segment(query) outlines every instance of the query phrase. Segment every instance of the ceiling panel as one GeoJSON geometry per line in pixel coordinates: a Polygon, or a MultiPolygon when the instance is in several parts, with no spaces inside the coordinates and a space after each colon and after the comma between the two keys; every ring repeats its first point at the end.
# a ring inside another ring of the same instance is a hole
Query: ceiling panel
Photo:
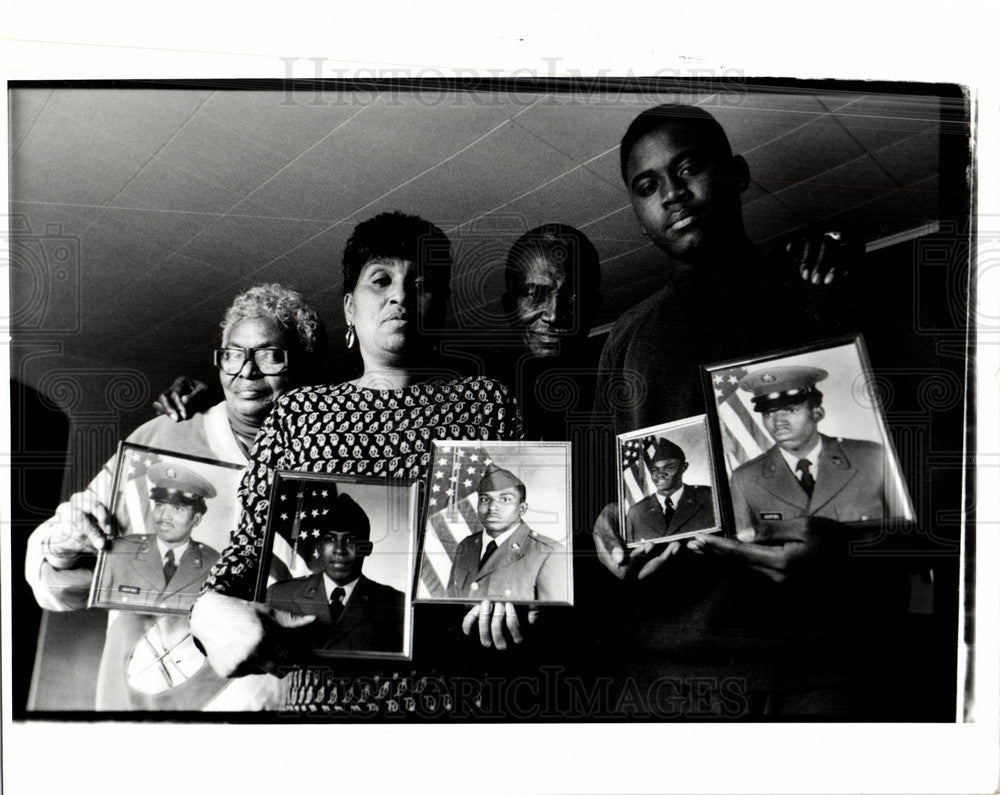
{"type": "Polygon", "coordinates": [[[719,119],[737,152],[746,155],[755,181],[742,198],[751,239],[771,242],[813,220],[852,225],[863,236],[882,235],[935,218],[938,205],[939,99],[832,91],[753,91],[735,81],[731,91],[542,93],[441,91],[282,92],[209,88],[151,90],[19,88],[10,92],[12,227],[23,242],[58,233],[77,248],[67,282],[40,283],[55,272],[45,257],[29,267],[11,266],[13,308],[57,334],[67,360],[138,368],[159,385],[170,381],[155,368],[204,369],[204,351],[215,344],[218,320],[235,293],[259,281],[290,282],[314,301],[332,329],[342,327],[340,265],[343,246],[356,221],[396,208],[422,215],[451,231],[456,253],[454,316],[490,306],[509,243],[525,229],[552,220],[578,226],[592,239],[604,262],[602,322],[608,322],[662,284],[665,258],[639,229],[618,172],[618,141],[635,114],[662,101],[698,102],[719,119]],[[53,291],[46,310],[34,299],[50,287],[53,291]]]}
{"type": "Polygon", "coordinates": [[[888,98],[862,96],[844,106],[832,115],[850,134],[861,145],[869,151],[874,151],[895,143],[921,132],[936,130],[939,126],[938,102],[919,102],[888,98]]]}
{"type": "Polygon", "coordinates": [[[574,164],[570,158],[544,144],[540,145],[534,136],[510,124],[505,124],[432,169],[356,213],[354,220],[360,220],[367,214],[401,207],[405,209],[423,207],[421,214],[449,227],[468,219],[502,207],[512,200],[569,170],[574,164]]]}
{"type": "MultiPolygon", "coordinates": [[[[403,182],[435,168],[505,121],[513,110],[509,107],[470,102],[450,112],[451,104],[432,104],[428,101],[413,101],[400,107],[391,96],[383,96],[376,101],[361,107],[342,125],[251,194],[252,199],[278,217],[338,221],[364,211],[359,209],[398,187],[403,182]]],[[[242,205],[233,209],[241,213],[242,205]]]]}
{"type": "Polygon", "coordinates": [[[559,222],[578,227],[593,219],[606,215],[620,206],[624,192],[616,186],[612,187],[585,168],[575,167],[551,181],[521,196],[491,214],[502,213],[523,219],[522,227],[525,231],[543,223],[559,222]]]}
{"type": "Polygon", "coordinates": [[[162,89],[142,91],[126,91],[115,89],[97,89],[84,88],[56,90],[46,108],[45,114],[73,125],[79,135],[97,135],[151,156],[163,146],[211,96],[211,91],[180,89],[162,89]]]}
{"type": "Polygon", "coordinates": [[[935,130],[921,133],[879,150],[873,154],[873,158],[894,178],[899,185],[908,185],[919,180],[923,180],[937,173],[937,166],[939,143],[939,137],[935,130]]]}
{"type": "Polygon", "coordinates": [[[203,174],[171,165],[163,159],[159,158],[151,161],[136,174],[125,187],[110,203],[112,207],[133,208],[208,214],[214,215],[225,212],[242,199],[240,193],[213,182],[203,174]]]}
{"type": "Polygon", "coordinates": [[[51,96],[52,91],[44,89],[35,90],[11,89],[8,93],[9,147],[12,154],[16,152],[21,143],[32,128],[51,96]]]}
{"type": "MultiPolygon", "coordinates": [[[[825,172],[809,180],[783,189],[773,195],[785,207],[791,207],[804,219],[824,219],[846,207],[851,207],[879,198],[896,187],[896,183],[868,154],[855,160],[825,172]]],[[[756,222],[749,226],[756,228],[756,222]]]]}
{"type": "Polygon", "coordinates": [[[863,148],[827,115],[819,118],[755,149],[751,152],[743,151],[753,178],[772,193],[854,159],[865,153],[863,148]]]}
{"type": "Polygon", "coordinates": [[[292,251],[327,227],[326,223],[247,217],[221,216],[183,247],[179,252],[185,256],[211,263],[231,276],[234,281],[242,274],[252,274],[259,268],[276,258],[292,251]]]}

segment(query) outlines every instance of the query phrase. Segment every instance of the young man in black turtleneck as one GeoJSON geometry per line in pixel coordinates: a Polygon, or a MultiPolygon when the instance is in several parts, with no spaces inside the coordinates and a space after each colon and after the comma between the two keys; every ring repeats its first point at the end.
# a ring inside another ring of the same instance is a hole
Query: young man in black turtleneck
{"type": "MultiPolygon", "coordinates": [[[[616,506],[611,505],[598,518],[594,530],[598,560],[621,584],[608,583],[601,595],[620,634],[610,632],[616,678],[624,683],[618,706],[657,714],[658,702],[676,706],[671,717],[744,717],[767,714],[857,717],[865,713],[855,669],[843,661],[845,635],[828,628],[843,627],[843,544],[827,542],[844,527],[832,521],[802,519],[773,525],[773,534],[764,544],[712,536],[627,550],[618,531],[616,506]],[[817,582],[831,586],[814,600],[817,582]]],[[[614,325],[602,354],[594,410],[608,419],[616,435],[706,412],[699,365],[791,347],[843,333],[840,317],[849,318],[829,256],[798,263],[766,257],[749,242],[742,217],[741,196],[751,181],[746,161],[733,153],[723,127],[704,109],[683,105],[661,105],[637,116],[620,142],[621,171],[634,212],[650,240],[669,257],[666,286],[624,314],[614,325]]]]}

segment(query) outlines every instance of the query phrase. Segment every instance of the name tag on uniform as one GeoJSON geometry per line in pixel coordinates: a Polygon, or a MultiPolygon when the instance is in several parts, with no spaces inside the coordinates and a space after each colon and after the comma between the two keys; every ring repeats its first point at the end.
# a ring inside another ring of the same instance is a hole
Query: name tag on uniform
{"type": "Polygon", "coordinates": [[[766,521],[782,521],[784,515],[780,512],[761,512],[759,515],[760,519],[766,521]]]}
{"type": "Polygon", "coordinates": [[[135,586],[123,585],[119,585],[117,591],[123,593],[136,594],[140,594],[140,588],[135,586]]]}

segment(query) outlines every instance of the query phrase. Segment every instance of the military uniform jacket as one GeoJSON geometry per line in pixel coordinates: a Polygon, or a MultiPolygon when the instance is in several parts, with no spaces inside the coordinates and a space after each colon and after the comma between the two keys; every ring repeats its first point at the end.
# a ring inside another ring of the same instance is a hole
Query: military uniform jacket
{"type": "Polygon", "coordinates": [[[98,597],[112,605],[160,610],[189,611],[211,567],[219,557],[218,551],[192,539],[180,560],[176,562],[177,568],[169,583],[165,582],[164,572],[155,534],[134,534],[115,539],[105,558],[98,597]]]}
{"type": "Polygon", "coordinates": [[[318,619],[305,627],[312,649],[324,651],[345,650],[358,651],[403,652],[405,598],[403,592],[361,576],[336,623],[332,621],[322,571],[312,575],[276,583],[268,588],[266,599],[268,604],[296,615],[314,615],[318,619]]]}
{"type": "Polygon", "coordinates": [[[458,545],[447,588],[447,596],[456,598],[493,599],[508,601],[546,601],[569,602],[566,571],[567,565],[565,547],[533,531],[522,521],[511,535],[497,549],[480,570],[479,565],[482,548],[482,531],[466,537],[458,545]]]}
{"type": "Polygon", "coordinates": [[[763,522],[786,520],[806,516],[824,517],[841,522],[854,522],[879,519],[886,515],[885,472],[885,458],[882,446],[874,442],[842,438],[837,439],[823,435],[821,453],[817,463],[812,498],[808,497],[776,446],[736,469],[732,477],[733,502],[737,528],[757,527],[763,522]]]}
{"type": "Polygon", "coordinates": [[[626,515],[625,539],[627,543],[646,540],[717,527],[713,508],[712,489],[707,486],[686,484],[669,526],[666,525],[664,514],[655,495],[649,495],[631,507],[626,515]]]}

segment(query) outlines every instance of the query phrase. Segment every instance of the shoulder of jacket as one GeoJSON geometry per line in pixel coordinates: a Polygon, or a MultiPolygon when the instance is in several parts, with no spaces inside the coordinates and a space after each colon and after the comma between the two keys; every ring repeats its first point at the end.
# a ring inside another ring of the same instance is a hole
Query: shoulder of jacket
{"type": "Polygon", "coordinates": [[[765,462],[772,448],[770,448],[754,458],[742,464],[733,471],[733,477],[747,475],[753,469],[765,462]]]}
{"type": "Polygon", "coordinates": [[[550,552],[558,548],[559,544],[553,539],[529,528],[528,539],[528,543],[542,548],[546,551],[550,552]]]}

